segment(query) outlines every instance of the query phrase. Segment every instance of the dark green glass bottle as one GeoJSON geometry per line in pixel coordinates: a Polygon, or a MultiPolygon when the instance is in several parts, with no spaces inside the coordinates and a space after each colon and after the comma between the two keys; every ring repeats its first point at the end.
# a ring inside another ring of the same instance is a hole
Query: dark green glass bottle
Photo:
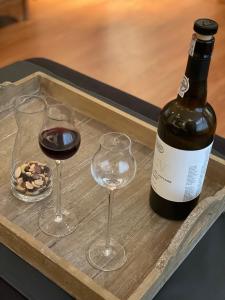
{"type": "Polygon", "coordinates": [[[217,32],[218,25],[215,21],[207,19],[199,19],[194,24],[194,32],[192,38],[186,70],[178,92],[177,98],[165,105],[160,114],[154,157],[151,185],[150,198],[150,207],[157,213],[163,217],[170,219],[184,219],[196,205],[201,191],[216,128],[216,116],[214,110],[207,101],[207,79],[210,62],[214,44],[214,39],[213,35],[217,32]]]}

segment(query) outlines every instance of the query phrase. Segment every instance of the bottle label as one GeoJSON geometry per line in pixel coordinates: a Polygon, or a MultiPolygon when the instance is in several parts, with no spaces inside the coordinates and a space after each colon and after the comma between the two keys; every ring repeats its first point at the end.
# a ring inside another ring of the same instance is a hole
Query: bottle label
{"type": "Polygon", "coordinates": [[[176,202],[184,202],[192,200],[200,194],[202,187],[212,146],[212,143],[208,146],[200,150],[195,150],[191,151],[187,150],[181,150],[170,146],[161,140],[157,134],[154,156],[152,173],[151,184],[154,191],[160,196],[168,200],[176,202]]]}
{"type": "Polygon", "coordinates": [[[197,35],[194,33],[192,36],[192,38],[189,50],[189,55],[192,56],[193,56],[195,48],[195,46],[197,39],[197,35]]]}
{"type": "Polygon", "coordinates": [[[184,94],[188,91],[189,87],[189,79],[185,74],[181,82],[178,92],[178,93],[183,99],[184,94]]]}

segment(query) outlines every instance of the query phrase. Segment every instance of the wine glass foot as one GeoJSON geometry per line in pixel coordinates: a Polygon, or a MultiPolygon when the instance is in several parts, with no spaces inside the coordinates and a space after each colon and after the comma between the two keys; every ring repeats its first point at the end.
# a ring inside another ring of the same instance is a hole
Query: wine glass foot
{"type": "Polygon", "coordinates": [[[56,212],[54,207],[47,207],[42,210],[40,215],[39,218],[39,227],[45,234],[56,237],[60,238],[61,237],[66,236],[74,232],[77,226],[78,222],[76,217],[74,213],[70,211],[64,210],[62,212],[62,217],[56,216],[56,212]]]}
{"type": "Polygon", "coordinates": [[[87,251],[87,258],[90,264],[95,268],[104,271],[112,271],[116,270],[120,268],[126,263],[127,259],[124,247],[121,245],[116,241],[112,239],[110,241],[110,245],[107,249],[106,246],[106,242],[104,239],[95,240],[94,243],[90,245],[89,249],[87,251]]]}

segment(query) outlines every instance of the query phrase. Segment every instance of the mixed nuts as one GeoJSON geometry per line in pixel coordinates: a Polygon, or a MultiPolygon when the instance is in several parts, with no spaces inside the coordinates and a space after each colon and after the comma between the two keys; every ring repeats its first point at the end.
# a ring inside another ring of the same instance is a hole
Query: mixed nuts
{"type": "Polygon", "coordinates": [[[14,172],[14,183],[16,190],[20,192],[21,193],[28,195],[37,195],[44,191],[48,187],[51,182],[51,173],[49,168],[46,164],[36,161],[30,161],[24,163],[16,168],[14,172]]]}

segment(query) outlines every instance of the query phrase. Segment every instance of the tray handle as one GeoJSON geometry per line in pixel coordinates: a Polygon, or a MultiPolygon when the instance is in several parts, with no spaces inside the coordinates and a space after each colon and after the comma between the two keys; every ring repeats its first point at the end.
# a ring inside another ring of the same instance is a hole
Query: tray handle
{"type": "Polygon", "coordinates": [[[167,268],[170,264],[174,265],[175,261],[179,261],[178,257],[182,256],[185,258],[191,251],[198,242],[217,219],[225,209],[225,187],[220,190],[213,196],[208,197],[202,200],[190,214],[187,218],[183,223],[178,231],[175,235],[166,251],[162,255],[156,264],[156,268],[161,270],[167,268]]]}
{"type": "Polygon", "coordinates": [[[203,236],[211,226],[223,212],[225,208],[225,185],[223,189],[219,190],[215,195],[204,199],[199,203],[182,224],[170,243],[167,249],[163,253],[156,263],[154,268],[128,300],[137,300],[135,299],[148,300],[153,299],[156,294],[179,266],[203,236]]]}

